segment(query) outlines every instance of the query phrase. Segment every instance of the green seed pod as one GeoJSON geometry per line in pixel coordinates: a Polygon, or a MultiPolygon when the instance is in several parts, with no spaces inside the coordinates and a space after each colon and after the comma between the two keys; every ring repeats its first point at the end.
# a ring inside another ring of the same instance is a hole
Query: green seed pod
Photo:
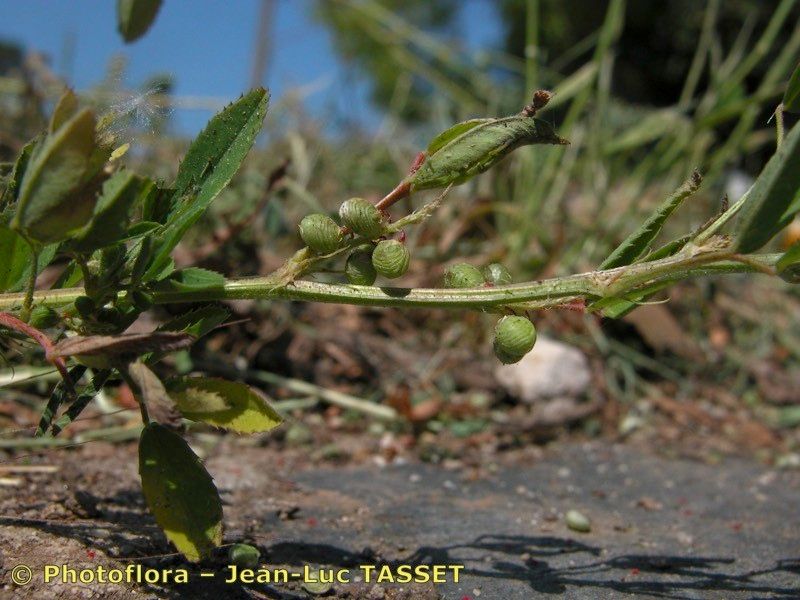
{"type": "Polygon", "coordinates": [[[351,198],[343,203],[339,210],[339,214],[342,220],[342,223],[358,235],[362,236],[369,239],[375,239],[381,236],[385,231],[385,221],[383,216],[377,208],[370,202],[361,198],[351,198]]]}
{"type": "Polygon", "coordinates": [[[246,544],[234,544],[229,549],[228,555],[230,563],[241,568],[255,569],[259,565],[260,553],[256,547],[246,544]]]}
{"type": "Polygon", "coordinates": [[[495,285],[507,285],[512,283],[512,276],[506,267],[498,263],[491,263],[483,268],[482,272],[486,282],[495,285]]]}
{"type": "Polygon", "coordinates": [[[444,277],[444,286],[450,288],[467,288],[482,286],[484,282],[483,274],[474,266],[466,263],[459,263],[454,265],[449,266],[445,272],[444,277]]]}
{"type": "Polygon", "coordinates": [[[319,254],[329,254],[337,250],[342,245],[343,237],[340,228],[331,218],[326,215],[320,214],[311,214],[303,218],[299,226],[300,235],[305,244],[315,252],[319,254]]]}
{"type": "Polygon", "coordinates": [[[60,318],[59,314],[49,306],[39,305],[34,307],[31,313],[29,323],[38,329],[46,329],[54,326],[59,322],[60,318]]]}
{"type": "Polygon", "coordinates": [[[410,260],[410,253],[404,244],[395,240],[385,240],[378,243],[372,255],[372,263],[377,272],[386,277],[391,279],[400,277],[407,271],[410,260]]]}
{"type": "Polygon", "coordinates": [[[521,316],[503,316],[495,327],[494,352],[498,359],[505,364],[515,363],[522,359],[534,346],[536,339],[536,329],[529,319],[521,316]]]}
{"type": "Polygon", "coordinates": [[[377,276],[376,270],[372,263],[372,247],[368,245],[367,249],[359,248],[352,252],[348,258],[345,265],[345,273],[350,283],[356,285],[364,285],[369,286],[373,284],[377,276]]]}
{"type": "Polygon", "coordinates": [[[78,312],[81,316],[85,318],[93,314],[96,309],[96,306],[93,300],[87,296],[79,296],[74,300],[75,307],[78,312]]]}

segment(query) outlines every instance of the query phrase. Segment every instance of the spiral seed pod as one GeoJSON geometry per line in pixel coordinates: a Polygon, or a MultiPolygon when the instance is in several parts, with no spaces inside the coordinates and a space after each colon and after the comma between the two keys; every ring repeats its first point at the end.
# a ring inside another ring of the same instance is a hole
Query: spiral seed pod
{"type": "Polygon", "coordinates": [[[459,263],[448,267],[444,275],[444,286],[450,288],[468,288],[481,286],[484,282],[484,278],[480,271],[475,266],[465,263],[459,263]]]}
{"type": "Polygon", "coordinates": [[[400,277],[407,271],[410,260],[410,254],[405,245],[396,240],[384,240],[379,242],[372,254],[372,263],[376,271],[383,276],[391,279],[400,277]]]}
{"type": "Polygon", "coordinates": [[[32,326],[39,329],[46,329],[54,326],[59,322],[60,318],[58,313],[50,307],[42,305],[38,305],[32,309],[29,322],[32,326]]]}
{"type": "Polygon", "coordinates": [[[317,213],[308,215],[301,220],[299,227],[300,235],[304,243],[315,252],[319,254],[329,254],[337,250],[342,245],[343,237],[340,228],[331,218],[326,215],[317,213]]]}
{"type": "Polygon", "coordinates": [[[351,198],[343,203],[339,210],[339,214],[342,220],[342,223],[358,235],[370,239],[375,239],[381,236],[385,231],[386,226],[384,217],[378,209],[370,202],[361,198],[351,198]]]}
{"type": "Polygon", "coordinates": [[[489,283],[493,285],[507,285],[512,283],[512,277],[509,271],[504,265],[497,263],[491,263],[483,268],[482,273],[486,283],[489,283]]]}
{"type": "Polygon", "coordinates": [[[505,316],[496,324],[494,342],[493,346],[495,354],[500,361],[505,364],[515,363],[522,359],[534,346],[536,339],[536,329],[530,320],[521,316],[505,316]]]}
{"type": "Polygon", "coordinates": [[[373,284],[377,276],[377,272],[372,263],[372,246],[360,247],[350,254],[345,265],[345,273],[350,283],[356,285],[364,285],[369,286],[373,284]]]}

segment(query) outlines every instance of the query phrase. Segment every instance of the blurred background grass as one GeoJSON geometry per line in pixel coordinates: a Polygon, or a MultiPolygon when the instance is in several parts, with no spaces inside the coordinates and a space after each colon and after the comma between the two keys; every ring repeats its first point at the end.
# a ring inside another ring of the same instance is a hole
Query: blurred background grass
{"type": "MultiPolygon", "coordinates": [[[[295,225],[308,211],[335,211],[343,199],[356,195],[376,199],[394,187],[428,139],[457,120],[517,112],[540,87],[556,92],[544,117],[572,144],[563,148],[523,148],[496,169],[454,190],[435,218],[408,232],[414,260],[405,285],[436,286],[447,263],[503,261],[519,281],[592,270],[640,221],[696,167],[706,176],[702,190],[667,224],[666,240],[698,227],[718,210],[726,197],[735,202],[775,149],[775,130],[769,119],[800,56],[800,7],[795,0],[677,1],[502,0],[487,3],[503,36],[496,44],[474,47],[458,37],[463,28],[487,26],[463,20],[475,11],[459,0],[332,0],[301,3],[309,18],[325,28],[338,63],[369,95],[376,118],[350,120],[347,110],[310,110],[300,89],[273,98],[265,133],[240,174],[178,251],[178,264],[198,264],[231,275],[266,274],[299,246],[295,225]]],[[[285,431],[290,438],[308,417],[341,425],[354,420],[376,435],[388,432],[463,439],[492,433],[501,447],[566,435],[628,437],[668,444],[682,453],[757,452],[786,464],[800,463],[800,301],[796,288],[764,278],[737,276],[683,283],[619,323],[568,312],[546,312],[535,319],[541,332],[583,349],[591,361],[592,383],[581,404],[590,408],[541,423],[541,407],[520,404],[497,383],[487,337],[492,323],[481,315],[427,311],[402,312],[258,302],[232,303],[236,322],[172,362],[178,370],[214,369],[223,357],[296,409],[297,423],[285,431]],[[313,409],[332,390],[390,403],[412,423],[371,425],[356,413],[313,409]]],[[[169,181],[189,140],[173,126],[174,110],[215,107],[216,96],[176,96],[173,76],[153,65],[153,77],[134,90],[125,86],[125,59],[113,58],[104,79],[81,91],[86,101],[116,112],[118,131],[134,144],[126,159],[133,168],[169,181]]],[[[0,46],[0,160],[9,160],[42,126],[64,80],[36,50],[6,43],[0,46]]],[[[253,84],[283,47],[260,43],[281,3],[264,0],[258,7],[258,36],[246,61],[253,66],[253,84]]],[[[37,408],[29,387],[8,387],[7,418],[20,424],[15,402],[37,408]]],[[[18,346],[6,355],[14,369],[31,361],[32,352],[18,346]]],[[[778,244],[800,237],[795,224],[778,244]]]]}

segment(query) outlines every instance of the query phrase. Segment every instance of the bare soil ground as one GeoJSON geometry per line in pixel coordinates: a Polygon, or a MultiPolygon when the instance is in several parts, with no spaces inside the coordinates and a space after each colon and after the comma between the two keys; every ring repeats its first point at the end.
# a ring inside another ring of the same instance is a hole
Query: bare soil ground
{"type": "MultiPolygon", "coordinates": [[[[375,454],[357,449],[360,438],[340,437],[342,447],[350,445],[347,463],[338,462],[333,452],[309,461],[309,450],[230,437],[194,436],[193,445],[203,453],[225,503],[226,543],[247,542],[259,547],[264,565],[301,570],[304,565],[352,569],[354,582],[335,585],[324,597],[344,599],[524,599],[557,596],[572,598],[617,598],[625,594],[645,598],[800,598],[800,543],[798,539],[800,472],[775,470],[744,459],[728,458],[718,464],[660,458],[632,445],[620,446],[604,442],[563,444],[491,456],[480,467],[453,460],[434,465],[413,460],[375,461],[375,454]],[[358,564],[406,564],[464,564],[459,583],[407,585],[356,582],[358,564]],[[563,514],[575,508],[591,519],[591,533],[576,533],[565,526],[563,514]]],[[[124,566],[132,562],[160,568],[185,567],[147,513],[138,483],[135,445],[98,442],[75,449],[49,452],[13,464],[52,465],[55,472],[16,472],[20,486],[0,488],[1,597],[13,598],[309,598],[309,593],[298,585],[225,584],[225,552],[206,564],[191,566],[188,584],[123,586],[42,583],[42,565],[65,564],[75,568],[124,566]],[[10,570],[21,562],[33,568],[33,582],[22,587],[10,583],[10,570]],[[215,578],[200,578],[199,571],[216,573],[215,578]]]]}

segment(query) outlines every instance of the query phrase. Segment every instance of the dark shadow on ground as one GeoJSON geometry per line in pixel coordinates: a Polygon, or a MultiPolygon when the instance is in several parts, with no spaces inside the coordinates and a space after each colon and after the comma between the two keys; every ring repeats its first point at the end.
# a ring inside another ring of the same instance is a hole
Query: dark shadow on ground
{"type": "MultiPolygon", "coordinates": [[[[546,594],[562,594],[570,587],[577,589],[614,591],[623,594],[636,594],[675,599],[696,598],[692,591],[750,592],[778,597],[797,598],[800,590],[794,587],[778,587],[757,582],[757,578],[780,572],[800,574],[800,560],[781,560],[772,568],[737,574],[721,572],[724,567],[735,568],[735,559],[723,557],[690,557],[667,555],[630,554],[570,567],[551,567],[547,561],[548,557],[570,553],[599,556],[602,550],[567,538],[484,535],[468,543],[437,547],[425,546],[402,558],[390,559],[382,556],[382,561],[393,566],[408,564],[465,564],[463,577],[515,580],[526,583],[535,592],[546,594]],[[458,552],[465,549],[477,549],[507,555],[508,559],[497,559],[485,564],[463,559],[458,552]],[[529,558],[522,562],[519,556],[528,554],[529,558]]],[[[282,542],[263,549],[272,563],[295,565],[318,563],[331,566],[352,567],[364,562],[363,554],[328,545],[297,542],[282,542]]]]}
{"type": "MultiPolygon", "coordinates": [[[[800,575],[800,559],[783,559],[770,568],[735,574],[736,559],[721,556],[707,557],[648,554],[626,554],[603,560],[592,560],[602,554],[601,548],[566,538],[551,536],[507,536],[486,534],[466,543],[443,546],[423,546],[402,557],[377,556],[369,550],[351,550],[327,544],[311,544],[300,541],[284,542],[261,546],[262,557],[271,565],[299,567],[310,564],[328,567],[355,568],[362,564],[414,565],[465,564],[461,578],[473,580],[475,585],[485,584],[487,580],[520,581],[538,594],[563,594],[568,588],[585,590],[589,594],[604,591],[674,599],[697,598],[696,592],[725,592],[752,593],[754,597],[775,597],[798,598],[800,591],[795,587],[781,587],[758,581],[763,577],[782,572],[800,575]],[[588,558],[588,562],[566,567],[552,567],[547,560],[565,553],[588,558]],[[489,562],[467,558],[462,553],[467,550],[479,550],[493,555],[489,562]]],[[[100,550],[111,557],[123,560],[136,560],[147,566],[162,568],[187,566],[179,556],[162,556],[175,552],[166,545],[152,518],[135,505],[128,511],[104,512],[104,519],[58,522],[0,516],[0,525],[38,529],[44,532],[77,540],[91,550],[100,550]],[[125,556],[118,556],[120,547],[134,550],[125,556]]],[[[197,598],[251,598],[250,590],[287,600],[307,597],[263,584],[243,585],[226,584],[219,575],[216,581],[194,579],[194,583],[174,587],[141,585],[140,589],[163,597],[180,598],[189,594],[197,598]]],[[[224,556],[221,551],[216,560],[201,566],[224,573],[224,556]]],[[[122,492],[118,500],[130,500],[136,493],[122,492]]],[[[200,567],[188,567],[197,572],[200,567]]]]}

